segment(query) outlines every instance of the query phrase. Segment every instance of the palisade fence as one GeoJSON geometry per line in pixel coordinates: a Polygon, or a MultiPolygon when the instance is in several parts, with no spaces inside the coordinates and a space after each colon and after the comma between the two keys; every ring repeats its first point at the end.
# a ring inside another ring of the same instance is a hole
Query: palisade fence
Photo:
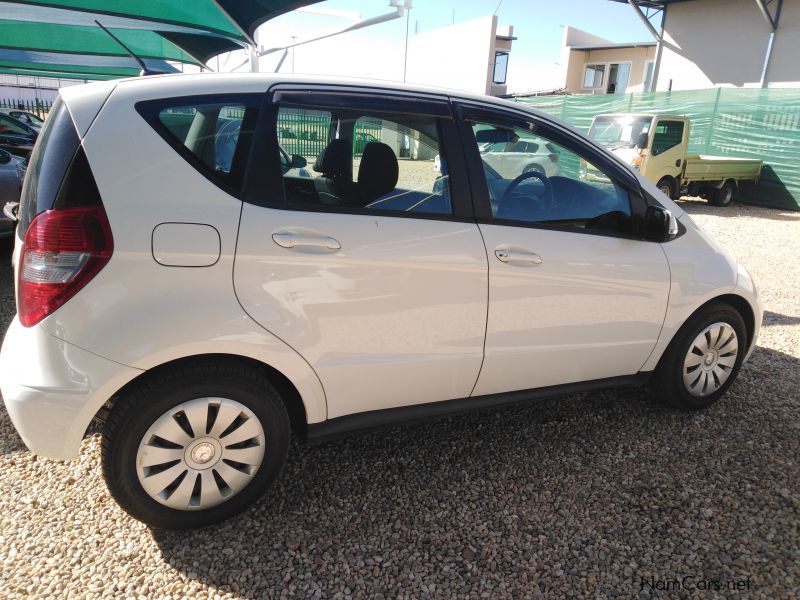
{"type": "MultiPolygon", "coordinates": [[[[287,153],[310,157],[315,157],[319,155],[328,143],[331,124],[331,115],[322,112],[298,110],[294,111],[286,111],[279,112],[278,123],[278,139],[281,146],[287,153]]],[[[357,121],[354,133],[354,156],[361,156],[364,147],[369,141],[380,140],[382,127],[380,120],[362,118],[357,121]]]]}
{"type": "Polygon", "coordinates": [[[736,198],[746,203],[800,211],[800,89],[760,89],[714,88],[700,90],[629,94],[550,96],[519,98],[520,102],[560,118],[586,134],[595,115],[614,113],[672,114],[689,117],[691,121],[689,153],[696,154],[758,158],[765,162],[759,185],[744,185],[736,198]]]}
{"type": "Polygon", "coordinates": [[[0,98],[0,108],[7,109],[16,109],[22,106],[22,110],[33,113],[44,119],[52,107],[52,102],[38,99],[34,100],[15,100],[7,98],[0,98]]]}

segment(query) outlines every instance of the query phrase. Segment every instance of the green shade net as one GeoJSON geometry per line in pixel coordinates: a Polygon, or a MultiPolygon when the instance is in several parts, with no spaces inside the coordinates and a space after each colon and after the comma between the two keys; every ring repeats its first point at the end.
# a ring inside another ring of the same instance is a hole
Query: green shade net
{"type": "MultiPolygon", "coordinates": [[[[82,73],[69,72],[47,71],[32,69],[22,69],[0,65],[0,74],[14,75],[32,77],[42,77],[66,79],[85,80],[108,80],[118,78],[122,76],[117,74],[112,75],[93,73],[82,73]]],[[[138,75],[138,69],[134,75],[138,75]]]]}
{"type": "MultiPolygon", "coordinates": [[[[113,39],[99,27],[86,27],[82,26],[0,20],[0,48],[8,48],[93,55],[128,56],[127,52],[113,39]]],[[[112,29],[112,33],[141,58],[151,58],[172,60],[190,63],[203,62],[223,49],[239,49],[239,45],[211,35],[180,34],[192,40],[191,55],[154,31],[141,30],[112,29]]]]}
{"type": "Polygon", "coordinates": [[[121,18],[138,21],[135,27],[159,31],[166,30],[165,26],[190,30],[201,30],[242,42],[252,41],[253,34],[258,25],[283,13],[318,2],[318,0],[120,0],[15,0],[9,5],[20,5],[28,8],[28,17],[14,17],[19,20],[42,21],[53,23],[87,25],[82,15],[91,15],[105,25],[104,19],[121,18]]]}
{"type": "MultiPolygon", "coordinates": [[[[168,60],[199,64],[205,63],[216,55],[241,48],[248,41],[259,24],[283,12],[315,3],[314,0],[184,0],[15,0],[7,3],[0,0],[0,48],[33,51],[68,53],[92,56],[127,56],[127,52],[96,24],[95,19],[106,27],[140,58],[168,60]]],[[[38,71],[49,71],[32,62],[26,68],[38,71]]],[[[26,65],[11,65],[7,68],[22,68],[26,65]]]]}
{"type": "MultiPolygon", "coordinates": [[[[211,0],[48,0],[44,1],[30,0],[16,0],[16,4],[23,4],[80,11],[96,14],[102,23],[102,15],[118,16],[179,25],[221,34],[230,38],[244,40],[240,26],[236,24],[211,0]]],[[[239,4],[251,4],[246,0],[240,0],[239,4]]],[[[159,29],[154,23],[153,29],[159,29]]]]}
{"type": "Polygon", "coordinates": [[[14,70],[14,74],[37,76],[62,77],[64,73],[71,73],[81,79],[95,79],[101,76],[112,78],[127,77],[136,77],[141,73],[138,66],[129,68],[121,67],[109,67],[73,65],[47,64],[38,65],[38,69],[29,63],[24,63],[0,60],[0,67],[6,74],[14,70]],[[35,74],[27,73],[22,71],[35,71],[35,74]]]}
{"type": "Polygon", "coordinates": [[[218,0],[219,6],[245,31],[252,37],[257,27],[268,20],[286,12],[316,3],[320,0],[303,1],[291,0],[218,0]]]}
{"type": "Polygon", "coordinates": [[[748,203],[800,211],[800,89],[763,89],[713,88],[700,90],[629,94],[550,96],[516,99],[521,103],[558,117],[586,134],[595,115],[615,113],[671,114],[689,117],[691,122],[689,153],[760,159],[765,161],[759,185],[743,184],[736,198],[748,203]]]}

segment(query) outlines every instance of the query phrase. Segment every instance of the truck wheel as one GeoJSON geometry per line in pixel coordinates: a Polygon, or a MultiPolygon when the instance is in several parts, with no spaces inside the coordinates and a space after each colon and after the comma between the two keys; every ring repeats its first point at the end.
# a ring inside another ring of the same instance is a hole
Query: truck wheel
{"type": "Polygon", "coordinates": [[[675,180],[669,176],[665,176],[657,183],[657,187],[665,194],[672,199],[677,199],[677,192],[676,190],[677,186],[675,180]]]}
{"type": "Polygon", "coordinates": [[[724,183],[721,188],[716,190],[710,200],[710,203],[715,206],[728,206],[731,202],[735,193],[735,184],[729,180],[724,183]]]}

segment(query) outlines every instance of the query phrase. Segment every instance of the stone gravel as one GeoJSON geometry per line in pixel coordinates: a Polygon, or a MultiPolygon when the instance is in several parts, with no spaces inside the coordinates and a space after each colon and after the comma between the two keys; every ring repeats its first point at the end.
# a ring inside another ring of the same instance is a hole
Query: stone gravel
{"type": "MultiPolygon", "coordinates": [[[[0,407],[0,598],[102,597],[155,598],[342,598],[651,597],[650,585],[690,577],[688,585],[707,580],[750,581],[746,592],[686,590],[654,593],[659,596],[782,598],[800,596],[800,414],[800,214],[739,205],[723,209],[688,200],[682,206],[752,271],[767,312],[758,348],[723,402],[699,414],[685,414],[656,404],[644,390],[616,390],[576,395],[532,405],[455,417],[317,445],[293,443],[283,477],[259,503],[241,517],[209,529],[182,533],[153,531],[123,514],[106,492],[99,468],[99,434],[86,437],[78,461],[66,464],[32,457],[19,439],[4,409],[0,407]]],[[[5,324],[13,314],[13,284],[6,249],[0,253],[0,321],[5,324]]]]}

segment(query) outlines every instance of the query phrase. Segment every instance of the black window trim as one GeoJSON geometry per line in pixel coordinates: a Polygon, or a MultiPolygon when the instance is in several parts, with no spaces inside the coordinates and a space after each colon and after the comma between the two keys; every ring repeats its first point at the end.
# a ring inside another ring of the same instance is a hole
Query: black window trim
{"type": "Polygon", "coordinates": [[[243,200],[246,176],[249,166],[252,147],[252,138],[257,128],[264,97],[263,92],[240,93],[223,93],[180,96],[139,101],[133,106],[140,115],[168,145],[202,175],[216,186],[237,199],[243,200]],[[190,107],[205,104],[242,105],[245,109],[240,135],[232,162],[230,176],[228,181],[217,172],[204,163],[193,153],[160,121],[159,114],[166,109],[180,107],[190,107]],[[245,120],[252,125],[253,134],[249,136],[246,132],[245,120]]]}
{"type": "Polygon", "coordinates": [[[281,84],[277,83],[267,91],[251,153],[250,164],[270,165],[270,168],[250,169],[246,179],[244,202],[276,210],[434,220],[474,223],[472,196],[460,146],[460,139],[454,122],[449,98],[444,95],[405,92],[401,90],[384,91],[369,87],[357,86],[281,84]],[[278,155],[277,118],[280,104],[335,111],[336,108],[361,109],[367,112],[388,114],[409,114],[436,119],[440,137],[440,150],[446,161],[449,177],[448,185],[452,210],[452,214],[425,213],[324,205],[290,206],[284,205],[284,187],[278,155]]]}

